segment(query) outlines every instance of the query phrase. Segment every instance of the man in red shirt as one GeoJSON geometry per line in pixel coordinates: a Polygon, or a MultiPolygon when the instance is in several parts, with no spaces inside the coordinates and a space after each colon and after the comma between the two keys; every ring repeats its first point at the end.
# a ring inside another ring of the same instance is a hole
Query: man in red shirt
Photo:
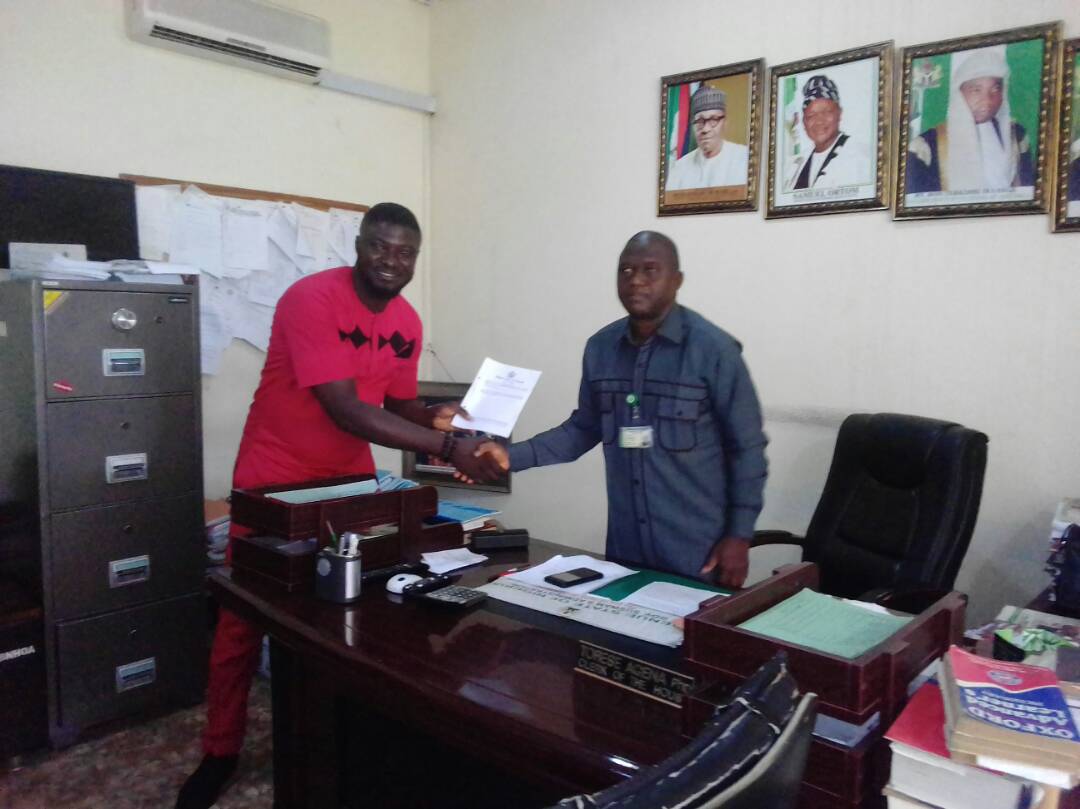
{"type": "MultiPolygon", "coordinates": [[[[487,456],[474,457],[479,440],[453,438],[450,421],[460,409],[457,405],[424,406],[417,398],[417,367],[423,344],[421,322],[413,307],[398,294],[412,278],[421,242],[420,227],[410,210],[393,203],[379,203],[366,213],[356,243],[358,257],[355,266],[332,269],[305,277],[288,288],[276,308],[265,365],[245,425],[234,472],[233,488],[247,488],[307,481],[313,479],[374,472],[370,443],[443,457],[469,477],[484,481],[503,473],[487,456]]],[[[209,809],[234,773],[246,728],[248,693],[261,651],[261,632],[228,610],[221,610],[211,653],[208,692],[207,724],[203,737],[204,759],[179,792],[176,809],[209,809]]],[[[247,532],[243,526],[234,526],[234,537],[247,532]]]]}

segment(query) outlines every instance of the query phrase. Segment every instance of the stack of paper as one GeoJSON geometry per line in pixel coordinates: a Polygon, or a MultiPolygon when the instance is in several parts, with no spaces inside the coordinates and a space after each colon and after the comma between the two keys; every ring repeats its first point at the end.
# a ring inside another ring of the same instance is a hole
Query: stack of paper
{"type": "MultiPolygon", "coordinates": [[[[555,555],[543,563],[505,577],[525,583],[564,592],[581,594],[591,592],[624,577],[633,575],[636,571],[612,562],[604,561],[582,554],[571,556],[555,555]],[[588,568],[600,572],[602,577],[596,580],[562,588],[544,581],[546,576],[569,571],[579,568],[588,568]]],[[[630,602],[628,597],[623,603],[630,602]]]]}
{"type": "Polygon", "coordinates": [[[804,588],[791,597],[740,625],[742,629],[849,659],[856,658],[886,640],[910,621],[912,617],[889,612],[876,605],[840,599],[804,588]]]}

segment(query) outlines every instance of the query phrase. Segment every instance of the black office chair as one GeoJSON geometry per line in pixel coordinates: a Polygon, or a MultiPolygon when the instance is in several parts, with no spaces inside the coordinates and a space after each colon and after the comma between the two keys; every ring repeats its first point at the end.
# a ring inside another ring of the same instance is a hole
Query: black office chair
{"type": "Polygon", "coordinates": [[[908,415],[883,413],[849,415],[840,427],[833,459],[821,498],[803,539],[782,531],[757,531],[750,547],[771,544],[802,544],[804,561],[815,562],[820,567],[822,591],[838,596],[875,601],[903,611],[917,612],[951,589],[973,533],[980,501],[987,454],[987,435],[955,423],[908,415]]]}
{"type": "Polygon", "coordinates": [[[743,684],[688,745],[663,762],[615,786],[591,795],[582,795],[562,800],[554,809],[658,809],[677,806],[684,809],[788,809],[795,805],[806,761],[816,710],[816,697],[810,693],[801,698],[786,666],[786,660],[781,652],[743,684]]]}

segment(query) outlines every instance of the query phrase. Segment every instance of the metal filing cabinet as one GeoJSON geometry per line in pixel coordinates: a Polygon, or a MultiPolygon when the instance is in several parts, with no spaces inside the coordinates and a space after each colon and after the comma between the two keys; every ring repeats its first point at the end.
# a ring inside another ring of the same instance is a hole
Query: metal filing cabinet
{"type": "Polygon", "coordinates": [[[88,726],[159,707],[200,702],[205,684],[206,642],[197,286],[20,280],[0,284],[0,563],[0,574],[18,581],[38,596],[43,607],[49,735],[54,747],[69,744],[88,726]]]}

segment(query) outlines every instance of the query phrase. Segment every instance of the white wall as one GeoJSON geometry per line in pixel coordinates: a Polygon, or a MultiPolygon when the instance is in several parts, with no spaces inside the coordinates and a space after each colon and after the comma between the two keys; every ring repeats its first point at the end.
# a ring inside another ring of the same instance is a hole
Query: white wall
{"type": "MultiPolygon", "coordinates": [[[[885,211],[765,222],[760,213],[656,218],[655,209],[660,76],[763,56],[771,65],[889,39],[901,46],[1063,18],[1066,36],[1080,36],[1080,7],[1072,0],[908,0],[727,1],[710,0],[451,0],[435,3],[432,30],[432,85],[441,105],[432,132],[432,217],[437,248],[433,262],[431,324],[437,349],[456,379],[469,379],[484,355],[545,371],[518,428],[521,438],[561,421],[574,407],[583,341],[596,329],[622,314],[614,293],[614,268],[622,243],[639,228],[658,228],[677,240],[686,274],[681,300],[740,337],[768,417],[771,471],[761,526],[803,530],[818,499],[840,419],[853,411],[899,411],[956,420],[989,433],[990,458],[979,525],[957,585],[974,595],[969,620],[980,620],[1004,600],[1021,601],[1043,586],[1042,562],[1052,509],[1060,496],[1080,494],[1077,350],[1080,339],[1080,236],[1049,234],[1045,216],[894,223],[885,211]]],[[[595,450],[578,463],[518,474],[513,495],[496,500],[510,519],[547,538],[602,548],[606,502],[600,454],[595,450]]]]}
{"type": "MultiPolygon", "coordinates": [[[[5,123],[0,129],[0,158],[4,163],[109,176],[127,172],[368,203],[394,199],[412,208],[424,223],[428,218],[429,116],[140,44],[127,39],[121,0],[0,0],[5,42],[0,51],[0,101],[5,123]]],[[[332,32],[332,67],[340,72],[420,92],[429,92],[429,8],[413,0],[277,0],[281,4],[328,19],[332,32]]],[[[265,355],[235,340],[218,376],[203,378],[206,496],[226,495],[243,422],[265,355]]],[[[423,316],[426,306],[427,264],[424,258],[407,295],[423,316]]]]}

